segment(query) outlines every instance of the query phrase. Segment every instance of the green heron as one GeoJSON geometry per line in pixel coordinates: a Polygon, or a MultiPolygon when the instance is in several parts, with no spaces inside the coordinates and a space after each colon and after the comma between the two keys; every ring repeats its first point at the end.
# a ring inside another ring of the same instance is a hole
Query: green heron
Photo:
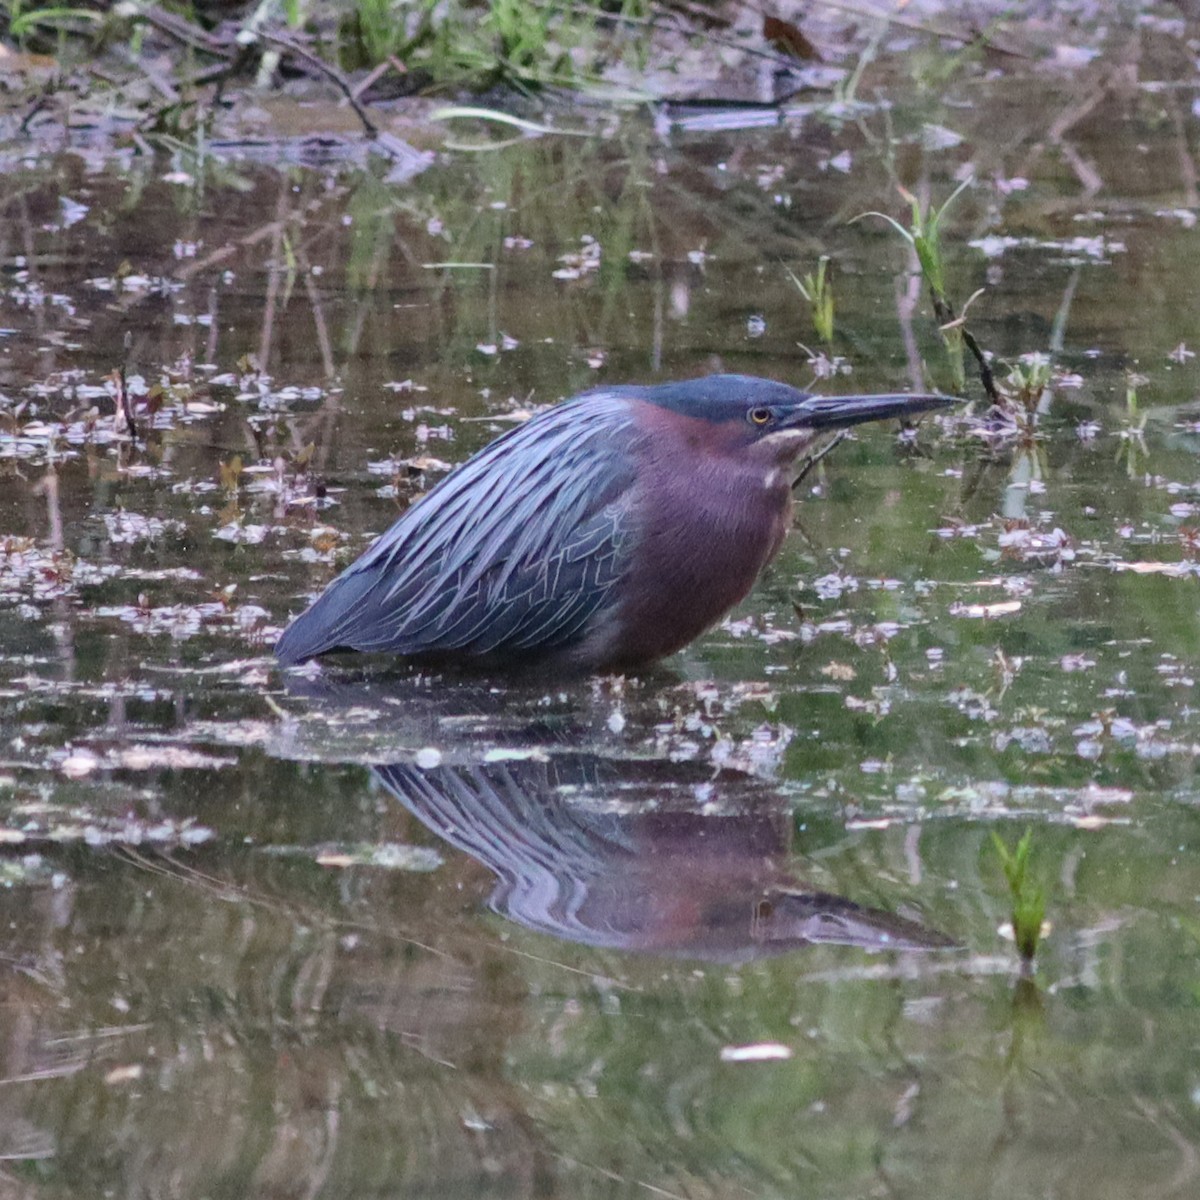
{"type": "Polygon", "coordinates": [[[793,475],[800,455],[826,431],[873,420],[910,415],[955,402],[941,395],[907,394],[817,397],[771,380],[741,375],[715,375],[685,382],[597,389],[545,411],[486,446],[410,508],[285,630],[274,650],[289,665],[332,651],[386,652],[419,660],[584,673],[633,669],[674,653],[709,628],[749,592],[759,574],[778,552],[790,523],[793,475]]]}

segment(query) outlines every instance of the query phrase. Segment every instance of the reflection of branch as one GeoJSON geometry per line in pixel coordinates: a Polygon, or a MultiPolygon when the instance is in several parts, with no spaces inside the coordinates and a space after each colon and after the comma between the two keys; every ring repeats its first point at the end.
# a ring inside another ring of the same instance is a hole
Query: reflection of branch
{"type": "Polygon", "coordinates": [[[287,226],[301,223],[308,217],[317,215],[325,205],[338,203],[346,193],[346,188],[337,188],[312,199],[284,216],[268,222],[236,240],[227,242],[204,257],[191,260],[174,272],[174,278],[185,282],[211,267],[218,265],[242,251],[278,235],[287,226]]]}
{"type": "Polygon", "coordinates": [[[456,961],[448,952],[406,934],[402,929],[397,931],[369,921],[336,918],[298,902],[279,900],[263,891],[254,891],[251,887],[200,870],[166,852],[158,852],[153,857],[130,845],[114,846],[115,853],[137,868],[153,874],[173,879],[182,885],[196,888],[203,894],[221,902],[234,902],[283,915],[295,923],[318,929],[349,929],[400,942],[452,963],[456,961]]]}
{"type": "Polygon", "coordinates": [[[959,508],[964,509],[975,496],[986,475],[995,465],[993,461],[980,456],[972,464],[972,473],[963,475],[959,501],[959,508]]]}
{"type": "Polygon", "coordinates": [[[1083,189],[1082,197],[1076,198],[1089,201],[1104,185],[1103,179],[1095,167],[1081,156],[1072,144],[1064,140],[1059,143],[1059,149],[1063,158],[1071,168],[1083,189]]]}
{"type": "Polygon", "coordinates": [[[1081,276],[1081,268],[1077,265],[1069,278],[1052,325],[1049,349],[1052,356],[1060,356],[1064,348],[1065,332],[1073,301],[1081,276]]]}
{"type": "MultiPolygon", "coordinates": [[[[358,293],[354,319],[348,330],[343,332],[341,341],[348,356],[353,357],[357,355],[368,317],[375,311],[374,304],[380,280],[389,260],[389,245],[383,238],[375,238],[370,261],[363,275],[363,285],[358,293]]],[[[397,232],[396,243],[402,255],[406,257],[411,267],[418,262],[417,258],[410,253],[403,238],[397,232]]]]}
{"type": "Polygon", "coordinates": [[[296,426],[292,425],[292,437],[293,449],[297,451],[311,442],[318,446],[310,462],[310,468],[325,474],[331,452],[333,435],[336,427],[336,419],[341,410],[337,394],[326,395],[320,406],[303,424],[302,432],[297,431],[296,426]]]}
{"type": "Polygon", "coordinates": [[[116,381],[118,405],[125,420],[126,432],[135,443],[138,435],[133,412],[133,404],[128,392],[127,381],[127,376],[130,353],[132,346],[132,332],[127,330],[124,339],[123,348],[124,352],[121,364],[118,369],[116,381]]]}
{"type": "Polygon", "coordinates": [[[287,213],[288,191],[286,182],[277,202],[278,219],[272,224],[272,241],[268,261],[268,286],[264,301],[263,322],[260,334],[258,361],[260,369],[265,371],[269,369],[270,352],[273,341],[273,331],[280,277],[280,262],[283,232],[295,217],[287,213]]]}
{"type": "Polygon", "coordinates": [[[332,378],[335,372],[332,349],[327,325],[324,314],[321,295],[315,281],[309,260],[302,246],[296,246],[296,257],[308,296],[326,378],[332,378]]]}
{"type": "MultiPolygon", "coordinates": [[[[64,589],[56,589],[53,605],[57,618],[52,624],[53,634],[62,663],[64,682],[75,677],[75,658],[73,616],[72,606],[68,604],[64,589]]],[[[64,549],[64,530],[62,517],[58,475],[52,464],[34,489],[35,494],[39,492],[45,496],[47,505],[47,540],[59,563],[64,549]]]]}
{"type": "MultiPolygon", "coordinates": [[[[917,343],[913,323],[920,292],[920,273],[913,268],[903,276],[897,276],[895,284],[897,315],[908,365],[910,383],[914,392],[926,391],[921,356],[917,343]]],[[[910,251],[910,257],[915,259],[915,252],[910,251]]]]}
{"type": "Polygon", "coordinates": [[[57,473],[51,466],[34,490],[46,496],[48,521],[47,540],[53,551],[61,551],[64,546],[63,524],[60,505],[57,473]]]}
{"type": "Polygon", "coordinates": [[[207,362],[216,362],[217,360],[220,326],[219,319],[219,291],[214,284],[209,291],[209,303],[207,313],[209,319],[207,340],[205,353],[207,362]]]}
{"type": "Polygon", "coordinates": [[[1184,207],[1193,208],[1200,206],[1200,190],[1197,185],[1197,168],[1189,147],[1178,101],[1173,95],[1168,94],[1166,102],[1171,118],[1184,196],[1184,207]]]}
{"type": "Polygon", "coordinates": [[[204,258],[195,260],[179,269],[175,274],[177,279],[185,281],[211,266],[217,265],[236,254],[239,250],[248,248],[264,240],[277,235],[283,225],[298,220],[302,214],[294,213],[283,221],[277,220],[269,222],[235,241],[229,242],[215,250],[204,258]]]}
{"type": "Polygon", "coordinates": [[[1045,139],[1034,144],[1015,174],[1030,178],[1034,173],[1035,164],[1045,151],[1047,143],[1062,149],[1066,135],[1074,126],[1087,117],[1106,99],[1116,79],[1118,68],[1096,81],[1087,93],[1073,104],[1068,105],[1047,128],[1045,139]]]}
{"type": "Polygon", "coordinates": [[[1162,1110],[1147,1098],[1135,1094],[1131,1101],[1151,1126],[1174,1145],[1180,1156],[1179,1166],[1173,1178],[1165,1182],[1164,1194],[1182,1194],[1191,1189],[1189,1185],[1200,1173],[1200,1160],[1195,1147],[1182,1130],[1178,1114],[1171,1104],[1165,1102],[1162,1110]],[[1164,1108],[1173,1120],[1167,1120],[1163,1114],[1164,1108]]]}

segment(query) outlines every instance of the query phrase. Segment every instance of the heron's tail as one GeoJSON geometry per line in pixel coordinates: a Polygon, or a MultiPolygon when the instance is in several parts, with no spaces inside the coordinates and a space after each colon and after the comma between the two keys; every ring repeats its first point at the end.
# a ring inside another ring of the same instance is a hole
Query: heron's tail
{"type": "Polygon", "coordinates": [[[352,631],[354,620],[376,580],[374,571],[347,571],[337,579],[303,612],[290,623],[274,646],[274,655],[284,665],[294,665],[334,650],[355,648],[352,631]]]}

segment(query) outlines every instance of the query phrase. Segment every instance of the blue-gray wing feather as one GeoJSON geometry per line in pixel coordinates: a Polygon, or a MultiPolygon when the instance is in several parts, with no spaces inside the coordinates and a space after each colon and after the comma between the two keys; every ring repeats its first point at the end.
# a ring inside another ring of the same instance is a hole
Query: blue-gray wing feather
{"type": "Polygon", "coordinates": [[[281,660],[294,663],[337,648],[414,655],[460,654],[501,656],[566,647],[586,634],[590,620],[604,607],[627,565],[630,536],[628,500],[634,477],[629,449],[635,434],[631,404],[617,394],[593,393],[544,413],[498,439],[457,470],[402,516],[287,629],[275,648],[281,660]]]}

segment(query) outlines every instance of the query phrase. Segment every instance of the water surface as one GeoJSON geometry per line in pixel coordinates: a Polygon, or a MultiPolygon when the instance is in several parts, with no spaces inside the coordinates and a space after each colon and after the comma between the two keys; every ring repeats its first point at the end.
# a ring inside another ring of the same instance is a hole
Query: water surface
{"type": "Polygon", "coordinates": [[[1200,1095],[1194,1029],[1200,979],[1196,801],[1198,600],[1197,270],[1194,88],[1179,85],[1169,39],[1146,25],[1110,45],[1141,56],[1121,69],[966,66],[938,89],[892,80],[885,105],[798,104],[764,127],[698,128],[636,113],[592,138],[530,138],[490,152],[440,151],[406,179],[378,159],[307,165],[228,147],[151,157],[96,149],[81,135],[47,156],[17,138],[0,148],[0,596],[4,985],[0,1151],[12,1195],[1164,1197],[1195,1194],[1200,1095]],[[832,391],[953,386],[905,244],[870,209],[906,216],[895,183],[940,200],[971,170],[977,181],[945,218],[947,279],[981,343],[1002,358],[1052,353],[1056,379],[1036,444],[986,439],[960,417],[928,419],[914,439],[867,427],[805,481],[795,534],[749,600],[718,629],[646,677],[539,689],[343,667],[285,680],[268,653],[281,625],[423,489],[530,409],[595,385],[742,370],[832,391]],[[1029,826],[1053,924],[1033,982],[1018,980],[993,829],[1012,843],[1029,826]],[[837,340],[823,349],[785,268],[805,275],[823,252],[833,259],[837,340]],[[137,433],[131,438],[114,396],[124,366],[137,433]]]}

